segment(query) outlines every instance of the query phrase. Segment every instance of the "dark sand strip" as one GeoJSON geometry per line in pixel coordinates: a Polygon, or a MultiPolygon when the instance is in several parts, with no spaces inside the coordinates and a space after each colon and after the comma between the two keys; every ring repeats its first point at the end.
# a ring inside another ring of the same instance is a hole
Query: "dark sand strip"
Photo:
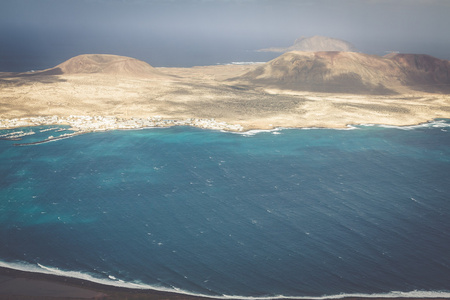
{"type": "Polygon", "coordinates": [[[9,297],[13,295],[40,297],[48,297],[61,298],[68,297],[82,299],[99,299],[107,295],[100,292],[82,288],[66,285],[59,283],[44,280],[40,280],[25,278],[18,278],[0,275],[0,297],[9,297]]]}
{"type": "Polygon", "coordinates": [[[103,299],[107,300],[130,299],[151,299],[197,300],[210,299],[203,297],[197,297],[174,293],[151,290],[141,290],[110,286],[96,283],[80,279],[39,273],[29,272],[0,267],[0,300],[27,300],[36,299],[40,300],[69,299],[103,299]]]}
{"type": "MultiPolygon", "coordinates": [[[[61,299],[80,300],[91,299],[114,300],[124,299],[137,300],[154,300],[158,299],[175,300],[210,300],[214,298],[200,297],[168,292],[163,292],[152,290],[141,290],[110,286],[91,282],[85,280],[46,274],[29,272],[0,267],[0,300],[50,300],[61,299]]],[[[347,300],[448,300],[448,298],[373,298],[349,297],[342,299],[347,300]]]]}

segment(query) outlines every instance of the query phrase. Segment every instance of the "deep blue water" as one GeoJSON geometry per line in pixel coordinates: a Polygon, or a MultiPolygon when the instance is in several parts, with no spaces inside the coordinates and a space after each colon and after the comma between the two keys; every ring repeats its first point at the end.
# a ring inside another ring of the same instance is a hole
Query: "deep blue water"
{"type": "MultiPolygon", "coordinates": [[[[110,284],[130,286],[134,282],[141,286],[218,296],[225,295],[254,296],[316,296],[346,294],[375,294],[396,291],[435,291],[450,292],[450,122],[441,121],[407,129],[372,126],[361,126],[354,130],[290,129],[246,135],[182,127],[90,133],[63,140],[30,146],[13,146],[17,141],[0,140],[0,255],[1,265],[43,272],[88,278],[110,284]]],[[[37,141],[56,134],[52,131],[39,132],[40,128],[22,128],[37,132],[19,142],[37,141]]]]}

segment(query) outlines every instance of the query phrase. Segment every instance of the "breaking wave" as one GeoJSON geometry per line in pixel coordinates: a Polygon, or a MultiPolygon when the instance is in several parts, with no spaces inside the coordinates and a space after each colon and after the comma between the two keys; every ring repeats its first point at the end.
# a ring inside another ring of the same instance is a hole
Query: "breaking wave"
{"type": "Polygon", "coordinates": [[[108,274],[107,278],[100,278],[90,274],[76,271],[67,271],[52,267],[45,266],[38,263],[36,265],[23,262],[19,262],[9,263],[0,261],[0,267],[18,270],[27,272],[45,274],[71,278],[80,279],[104,285],[125,288],[140,290],[151,290],[181,294],[192,296],[207,297],[217,299],[234,299],[255,300],[278,299],[312,299],[316,300],[337,299],[341,299],[350,297],[369,298],[450,298],[450,292],[446,291],[419,291],[417,290],[404,292],[400,291],[394,291],[387,293],[364,294],[362,293],[344,293],[335,295],[313,296],[273,295],[275,296],[253,296],[223,295],[219,296],[188,292],[175,287],[169,288],[145,284],[140,282],[126,282],[108,274]]]}

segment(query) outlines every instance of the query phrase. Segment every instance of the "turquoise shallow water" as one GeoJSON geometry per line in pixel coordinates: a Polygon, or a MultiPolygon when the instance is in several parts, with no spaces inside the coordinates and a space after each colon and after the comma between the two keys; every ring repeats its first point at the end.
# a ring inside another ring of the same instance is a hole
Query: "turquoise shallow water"
{"type": "MultiPolygon", "coordinates": [[[[114,285],[149,287],[216,296],[231,295],[263,297],[280,295],[301,297],[359,293],[366,294],[389,293],[393,291],[433,291],[450,292],[450,184],[450,124],[443,119],[426,125],[406,128],[389,128],[377,126],[360,126],[353,130],[291,129],[245,135],[182,127],[92,133],[53,142],[28,146],[13,146],[17,141],[0,140],[0,259],[3,265],[32,270],[87,278],[114,285]]],[[[34,142],[59,133],[38,131],[43,128],[25,128],[37,132],[19,142],[34,142]]]]}

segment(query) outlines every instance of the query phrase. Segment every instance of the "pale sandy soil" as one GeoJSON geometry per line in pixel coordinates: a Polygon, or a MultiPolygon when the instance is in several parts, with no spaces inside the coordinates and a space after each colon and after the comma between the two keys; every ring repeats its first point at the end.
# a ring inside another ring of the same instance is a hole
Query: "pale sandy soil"
{"type": "Polygon", "coordinates": [[[267,129],[277,127],[344,127],[349,124],[374,124],[407,125],[422,123],[437,118],[450,118],[450,95],[408,91],[398,95],[383,96],[316,93],[269,89],[254,86],[230,79],[249,71],[258,65],[228,65],[186,68],[155,68],[164,76],[152,77],[138,77],[109,74],[80,74],[40,75],[0,73],[0,119],[11,119],[20,117],[86,115],[116,116],[124,118],[161,116],[170,119],[203,118],[241,125],[246,129],[267,129]]]}

